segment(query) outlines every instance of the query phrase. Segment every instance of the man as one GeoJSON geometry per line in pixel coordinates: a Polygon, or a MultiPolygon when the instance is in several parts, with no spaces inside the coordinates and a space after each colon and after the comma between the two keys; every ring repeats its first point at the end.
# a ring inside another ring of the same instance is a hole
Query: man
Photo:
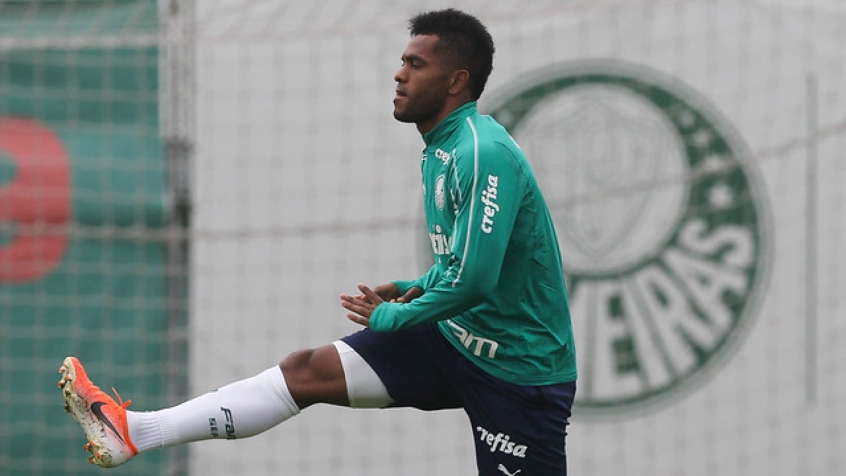
{"type": "Polygon", "coordinates": [[[279,364],[256,376],[234,383],[169,409],[152,412],[126,411],[128,403],[116,402],[91,383],[77,359],[68,356],[61,369],[66,408],[85,430],[92,463],[107,467],[119,465],[141,452],[158,447],[213,438],[242,438],[265,431],[318,402],[355,407],[411,407],[427,410],[462,408],[469,415],[480,475],[515,474],[559,476],[566,473],[565,436],[575,391],[576,367],[570,316],[557,240],[547,207],[524,155],[505,130],[490,117],[478,114],[476,106],[492,68],[494,44],[485,27],[475,18],[455,9],[419,14],[410,20],[411,37],[395,79],[394,118],[416,125],[426,145],[421,162],[427,223],[436,262],[424,276],[412,281],[397,281],[372,288],[359,284],[359,294],[340,296],[350,319],[366,328],[324,347],[292,353],[279,364]]]}

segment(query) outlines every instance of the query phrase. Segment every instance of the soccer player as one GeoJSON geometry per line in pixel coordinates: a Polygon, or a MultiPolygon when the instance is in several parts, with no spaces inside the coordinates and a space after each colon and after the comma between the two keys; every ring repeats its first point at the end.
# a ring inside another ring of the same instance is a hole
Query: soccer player
{"type": "Polygon", "coordinates": [[[118,466],[145,450],[201,440],[243,438],[268,430],[317,402],[354,407],[412,407],[424,410],[462,408],[469,416],[479,475],[522,474],[537,476],[566,474],[565,436],[575,392],[576,366],[571,321],[558,243],[547,206],[526,157],[502,126],[476,109],[491,70],[495,44],[484,25],[471,15],[452,9],[417,14],[409,22],[411,37],[395,77],[394,118],[415,124],[425,143],[421,164],[426,219],[435,262],[426,274],[414,280],[390,282],[373,288],[360,284],[357,293],[339,297],[349,319],[366,328],[326,346],[291,353],[277,366],[171,408],[149,412],[127,411],[128,402],[115,401],[94,385],[75,356],[64,359],[60,383],[68,410],[81,425],[89,441],[90,461],[104,467],[118,466]]]}

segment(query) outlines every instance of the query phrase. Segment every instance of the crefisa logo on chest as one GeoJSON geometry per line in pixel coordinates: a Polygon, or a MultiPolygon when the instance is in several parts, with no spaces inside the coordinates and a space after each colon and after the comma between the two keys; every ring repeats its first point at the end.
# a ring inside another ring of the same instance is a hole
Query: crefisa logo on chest
{"type": "Polygon", "coordinates": [[[507,88],[481,107],[508,128],[531,162],[555,220],[567,281],[579,362],[579,390],[576,404],[581,414],[599,416],[641,412],[702,385],[739,347],[757,312],[767,280],[771,237],[768,205],[747,149],[733,127],[706,99],[677,80],[650,68],[613,61],[576,61],[537,72],[507,88]]]}

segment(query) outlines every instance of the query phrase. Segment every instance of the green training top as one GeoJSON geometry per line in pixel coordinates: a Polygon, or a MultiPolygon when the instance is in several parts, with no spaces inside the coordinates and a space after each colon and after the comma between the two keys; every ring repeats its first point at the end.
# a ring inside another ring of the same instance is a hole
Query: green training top
{"type": "Polygon", "coordinates": [[[410,303],[382,303],[371,315],[370,328],[376,331],[393,331],[424,322],[436,321],[449,342],[479,367],[497,378],[520,385],[543,385],[574,381],[577,375],[573,334],[558,242],[547,206],[525,156],[505,129],[491,117],[479,114],[474,101],[458,108],[423,137],[425,144],[421,163],[425,211],[435,262],[425,275],[413,281],[396,281],[402,294],[415,285],[426,292],[410,303]]]}

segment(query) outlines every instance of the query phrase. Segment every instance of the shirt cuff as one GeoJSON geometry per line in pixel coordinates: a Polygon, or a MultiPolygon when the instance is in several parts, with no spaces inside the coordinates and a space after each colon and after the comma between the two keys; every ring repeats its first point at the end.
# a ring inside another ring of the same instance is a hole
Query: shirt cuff
{"type": "Polygon", "coordinates": [[[369,324],[369,328],[376,332],[389,332],[398,330],[399,328],[395,318],[396,312],[399,307],[403,305],[402,303],[397,303],[383,302],[376,307],[371,314],[369,324]]]}

